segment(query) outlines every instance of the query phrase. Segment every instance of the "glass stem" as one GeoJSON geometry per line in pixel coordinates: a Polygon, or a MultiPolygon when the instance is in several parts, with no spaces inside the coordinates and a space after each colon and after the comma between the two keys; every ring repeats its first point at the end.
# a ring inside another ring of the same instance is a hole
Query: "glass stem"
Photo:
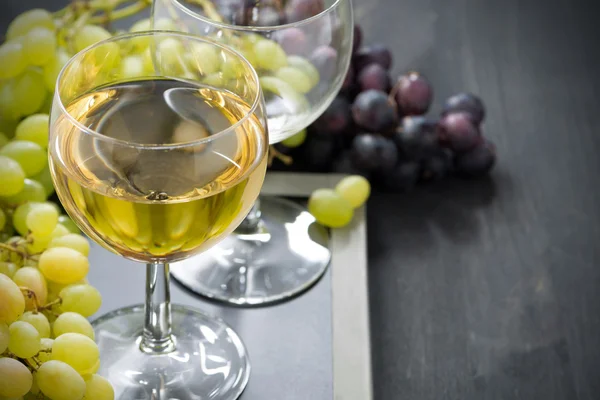
{"type": "Polygon", "coordinates": [[[261,219],[260,200],[258,197],[248,214],[236,230],[236,233],[243,234],[248,234],[257,233],[261,226],[261,219]]]}
{"type": "Polygon", "coordinates": [[[163,263],[148,263],[146,273],[146,290],[145,313],[144,329],[140,346],[141,351],[152,354],[163,354],[171,352],[175,350],[175,343],[171,329],[171,317],[169,264],[163,263]]]}

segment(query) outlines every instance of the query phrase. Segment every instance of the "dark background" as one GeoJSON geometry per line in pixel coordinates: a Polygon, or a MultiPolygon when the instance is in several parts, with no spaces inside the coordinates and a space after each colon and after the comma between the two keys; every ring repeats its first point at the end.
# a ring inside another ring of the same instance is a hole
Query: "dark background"
{"type": "MultiPolygon", "coordinates": [[[[499,163],[490,179],[476,182],[450,181],[424,186],[408,194],[374,194],[368,207],[370,286],[375,389],[376,399],[388,400],[495,399],[600,399],[600,179],[600,128],[600,49],[599,6],[593,1],[545,0],[355,0],[357,21],[364,27],[366,43],[384,42],[395,52],[395,73],[414,68],[425,73],[435,85],[438,103],[454,91],[469,90],[482,95],[489,110],[484,132],[498,145],[499,163]]],[[[0,2],[0,25],[4,31],[9,20],[23,10],[37,6],[57,9],[64,1],[25,0],[0,2]]]]}

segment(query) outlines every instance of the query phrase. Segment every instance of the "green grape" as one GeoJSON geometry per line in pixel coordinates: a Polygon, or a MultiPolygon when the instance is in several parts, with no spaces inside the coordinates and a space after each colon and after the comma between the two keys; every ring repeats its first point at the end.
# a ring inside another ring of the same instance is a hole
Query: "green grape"
{"type": "Polygon", "coordinates": [[[84,396],[86,387],[85,382],[81,376],[69,365],[63,362],[56,360],[50,360],[40,366],[36,374],[36,381],[41,392],[52,400],[81,400],[84,396]]]}
{"type": "Polygon", "coordinates": [[[280,97],[288,111],[295,114],[307,111],[310,107],[309,103],[303,95],[299,93],[287,83],[278,78],[270,76],[264,76],[259,78],[262,89],[266,92],[270,92],[280,97]]]}
{"type": "MultiPolygon", "coordinates": [[[[42,306],[46,304],[48,292],[47,284],[45,279],[41,272],[36,268],[27,266],[29,267],[21,267],[14,275],[12,279],[18,286],[27,288],[31,290],[35,293],[38,305],[42,306]]],[[[28,298],[26,301],[26,309],[33,309],[34,302],[28,298]]]]}
{"type": "Polygon", "coordinates": [[[221,72],[217,72],[206,76],[204,77],[203,82],[205,85],[211,86],[217,88],[222,87],[224,84],[223,74],[221,72]]]}
{"type": "Polygon", "coordinates": [[[97,312],[101,306],[102,302],[101,296],[98,290],[89,284],[76,284],[67,286],[60,291],[59,295],[62,300],[61,305],[61,310],[64,312],[74,312],[80,314],[85,317],[89,317],[97,312]]]}
{"type": "Polygon", "coordinates": [[[1,232],[4,228],[5,227],[7,218],[5,213],[1,208],[0,210],[0,230],[1,232]]]}
{"type": "Polygon", "coordinates": [[[8,348],[10,352],[20,358],[29,358],[35,356],[41,348],[41,340],[40,335],[36,328],[28,322],[20,321],[14,321],[9,327],[10,338],[8,348]]]}
{"type": "Polygon", "coordinates": [[[344,178],[336,185],[335,190],[338,194],[348,201],[353,208],[357,208],[361,206],[366,202],[370,195],[371,189],[369,181],[361,175],[353,175],[344,178]]]}
{"type": "Polygon", "coordinates": [[[43,27],[36,27],[28,32],[24,39],[23,46],[23,50],[27,58],[29,64],[32,65],[43,66],[53,60],[57,46],[57,40],[53,31],[43,27]]]}
{"type": "Polygon", "coordinates": [[[70,58],[68,54],[65,49],[59,48],[51,61],[44,65],[43,72],[43,76],[46,88],[49,92],[54,92],[56,87],[58,77],[60,72],[64,65],[68,62],[70,58]]]}
{"type": "Polygon", "coordinates": [[[5,145],[10,142],[10,140],[4,133],[0,133],[0,148],[1,148],[5,145]]]}
{"type": "MultiPolygon", "coordinates": [[[[15,130],[18,123],[17,119],[11,118],[7,118],[2,115],[2,110],[0,110],[0,132],[8,139],[14,137],[15,130]]],[[[0,93],[3,86],[0,83],[0,93]]],[[[0,148],[6,144],[5,143],[0,144],[0,148]]]]}
{"type": "Polygon", "coordinates": [[[27,59],[23,49],[22,43],[12,42],[1,44],[0,47],[0,80],[14,78],[21,74],[27,68],[27,59]]]}
{"type": "Polygon", "coordinates": [[[51,329],[50,324],[47,318],[43,313],[39,312],[35,313],[30,311],[26,311],[19,319],[19,321],[27,322],[36,328],[41,338],[50,338],[51,333],[51,329]]]}
{"type": "Polygon", "coordinates": [[[60,224],[66,227],[71,233],[75,233],[79,234],[80,232],[79,228],[77,226],[73,221],[68,215],[62,215],[60,216],[59,217],[59,224],[60,224]]]}
{"type": "Polygon", "coordinates": [[[49,115],[45,114],[36,114],[29,116],[19,123],[16,128],[15,137],[17,140],[21,140],[33,142],[37,144],[43,148],[47,148],[49,135],[49,115]]]}
{"type": "Polygon", "coordinates": [[[16,230],[20,235],[25,236],[28,234],[28,228],[27,230],[26,219],[28,214],[32,209],[36,205],[40,203],[33,203],[29,202],[21,205],[16,208],[12,219],[13,225],[16,230]]]}
{"type": "Polygon", "coordinates": [[[27,244],[26,248],[29,254],[39,254],[46,250],[52,238],[51,236],[38,236],[34,234],[30,235],[31,242],[27,244]]]}
{"type": "Polygon", "coordinates": [[[82,279],[87,275],[89,268],[89,263],[87,258],[77,251],[69,248],[61,247],[55,247],[46,250],[39,258],[39,268],[47,279],[54,282],[64,284],[69,284],[74,283],[82,279]]]}
{"type": "Polygon", "coordinates": [[[318,70],[310,61],[305,58],[300,56],[295,55],[288,57],[288,62],[289,66],[293,67],[302,71],[307,76],[310,78],[312,87],[316,86],[320,80],[320,75],[318,70]]]}
{"type": "Polygon", "coordinates": [[[50,236],[58,223],[59,213],[54,207],[47,203],[41,203],[29,212],[26,219],[26,224],[29,230],[35,235],[42,237],[50,236]]]}
{"type": "Polygon", "coordinates": [[[192,45],[191,51],[187,52],[184,57],[189,67],[194,71],[199,71],[200,74],[205,75],[209,75],[218,72],[221,67],[221,60],[219,52],[214,46],[207,43],[196,43],[192,45]]]}
{"type": "Polygon", "coordinates": [[[20,117],[32,114],[38,111],[43,105],[48,94],[44,82],[43,74],[41,70],[36,68],[28,68],[23,74],[16,78],[15,85],[13,91],[13,98],[14,108],[20,117]]]}
{"type": "Polygon", "coordinates": [[[18,286],[8,277],[6,275],[0,274],[0,321],[9,324],[17,320],[25,311],[25,300],[18,286]]]}
{"type": "Polygon", "coordinates": [[[183,60],[183,56],[186,52],[186,51],[183,45],[179,40],[172,38],[163,39],[158,45],[157,58],[157,62],[160,74],[179,74],[183,72],[185,67],[183,60]]]}
{"type": "Polygon", "coordinates": [[[16,85],[15,79],[11,79],[6,81],[0,81],[0,118],[4,121],[9,121],[18,120],[20,117],[19,110],[13,101],[14,97],[14,93],[16,85]]]}
{"type": "Polygon", "coordinates": [[[89,255],[90,247],[89,243],[87,239],[81,235],[77,234],[69,234],[56,238],[51,241],[49,245],[50,248],[55,247],[65,247],[70,248],[79,252],[87,257],[89,255]]]}
{"type": "MultiPolygon", "coordinates": [[[[12,278],[18,269],[19,268],[15,263],[4,261],[0,261],[0,274],[3,274],[12,279],[12,278]]],[[[0,350],[0,354],[2,353],[0,350]]]]}
{"type": "Polygon", "coordinates": [[[308,203],[308,209],[318,222],[326,226],[333,228],[337,228],[345,226],[352,220],[353,214],[353,209],[349,202],[342,197],[333,190],[329,189],[318,189],[311,194],[308,203]]]}
{"type": "Polygon", "coordinates": [[[153,25],[152,30],[169,31],[178,31],[177,27],[172,19],[166,18],[161,18],[153,21],[153,25]]]}
{"type": "MultiPolygon", "coordinates": [[[[144,50],[150,46],[151,41],[151,37],[147,36],[143,36],[132,39],[131,44],[135,52],[140,52],[144,50]]],[[[132,32],[136,32],[151,31],[151,20],[147,18],[138,21],[132,25],[129,31],[132,32]]]]}
{"type": "Polygon", "coordinates": [[[307,133],[306,129],[304,129],[292,136],[282,141],[281,144],[289,148],[294,148],[298,147],[304,143],[305,139],[306,139],[307,133]]]}
{"type": "Polygon", "coordinates": [[[46,197],[50,197],[55,191],[51,175],[47,164],[44,169],[38,174],[31,177],[34,180],[40,183],[43,187],[46,193],[46,197]]]}
{"type": "Polygon", "coordinates": [[[47,155],[45,150],[37,144],[29,141],[17,140],[8,144],[1,149],[0,150],[0,155],[9,157],[18,162],[25,173],[26,176],[31,176],[41,172],[47,163],[47,155]]]}
{"type": "Polygon", "coordinates": [[[71,366],[81,375],[90,374],[93,370],[99,361],[99,349],[95,342],[87,336],[79,333],[65,333],[55,338],[52,349],[52,359],[64,362],[71,366]]]}
{"type": "Polygon", "coordinates": [[[50,360],[51,360],[51,352],[53,345],[54,340],[50,338],[41,337],[41,347],[40,352],[37,356],[40,362],[44,363],[50,360]]]}
{"type": "Polygon", "coordinates": [[[120,76],[122,78],[128,79],[133,78],[137,78],[145,76],[144,62],[141,56],[134,55],[130,55],[123,58],[121,63],[120,76]]]}
{"type": "Polygon", "coordinates": [[[8,346],[10,334],[8,325],[4,322],[0,322],[0,354],[4,353],[8,346]]]}
{"type": "Polygon", "coordinates": [[[109,39],[112,35],[105,29],[99,26],[95,25],[85,25],[78,31],[74,38],[75,47],[78,52],[92,45],[104,40],[109,39]]]}
{"type": "Polygon", "coordinates": [[[2,197],[1,201],[10,206],[16,206],[28,202],[42,202],[46,200],[46,193],[43,186],[38,182],[34,180],[29,179],[25,179],[23,189],[18,193],[12,196],[2,197]]]}
{"type": "Polygon", "coordinates": [[[70,234],[70,231],[64,226],[59,223],[53,231],[50,236],[51,240],[70,234]]]}
{"type": "Polygon", "coordinates": [[[8,357],[0,358],[0,396],[10,399],[11,398],[18,398],[25,395],[31,388],[33,380],[33,376],[27,367],[19,361],[8,357]]]}
{"type": "Polygon", "coordinates": [[[18,194],[24,187],[25,173],[18,162],[17,162],[11,158],[1,155],[2,148],[0,151],[0,196],[10,196],[18,194]]]}
{"type": "Polygon", "coordinates": [[[86,384],[86,390],[84,395],[83,400],[114,400],[115,396],[114,390],[112,386],[109,381],[101,376],[94,374],[85,380],[86,384]]]}
{"type": "Polygon", "coordinates": [[[304,94],[309,92],[313,87],[310,77],[306,75],[303,71],[297,68],[287,66],[280,69],[275,73],[276,77],[286,82],[293,88],[297,91],[304,94]]]}
{"type": "Polygon", "coordinates": [[[51,13],[43,9],[32,9],[23,13],[18,16],[9,24],[6,35],[9,40],[25,35],[32,29],[36,27],[42,27],[54,31],[55,27],[54,21],[51,13]]]}
{"type": "Polygon", "coordinates": [[[88,337],[93,340],[95,337],[93,328],[87,319],[78,313],[72,312],[65,312],[59,316],[53,324],[53,332],[55,339],[67,333],[77,333],[88,337]]]}
{"type": "Polygon", "coordinates": [[[256,59],[257,67],[267,70],[274,71],[288,65],[286,54],[282,47],[277,43],[271,40],[263,39],[257,42],[254,46],[254,52],[256,59]]]}

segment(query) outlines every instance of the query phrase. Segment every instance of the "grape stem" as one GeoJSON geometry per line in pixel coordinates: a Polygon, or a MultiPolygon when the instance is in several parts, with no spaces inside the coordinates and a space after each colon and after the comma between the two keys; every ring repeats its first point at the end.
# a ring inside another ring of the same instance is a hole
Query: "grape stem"
{"type": "Polygon", "coordinates": [[[270,149],[268,157],[268,166],[271,166],[274,160],[278,159],[284,163],[284,164],[290,166],[293,162],[293,158],[282,153],[273,146],[270,146],[270,149]]]}
{"type": "Polygon", "coordinates": [[[62,299],[63,298],[59,297],[58,298],[51,302],[50,302],[43,306],[39,307],[39,310],[42,311],[52,311],[52,308],[57,305],[61,305],[62,303],[62,299]]]}
{"type": "Polygon", "coordinates": [[[23,294],[27,297],[32,300],[34,307],[34,313],[38,312],[40,307],[39,304],[36,293],[32,290],[26,287],[20,286],[19,287],[19,288],[23,294]]]}
{"type": "Polygon", "coordinates": [[[0,243],[0,249],[2,249],[19,254],[21,256],[24,258],[28,258],[28,254],[24,251],[15,247],[4,243],[0,243]]]}
{"type": "Polygon", "coordinates": [[[37,372],[38,369],[38,365],[34,363],[32,363],[31,359],[21,359],[24,360],[28,367],[34,371],[37,372]]]}

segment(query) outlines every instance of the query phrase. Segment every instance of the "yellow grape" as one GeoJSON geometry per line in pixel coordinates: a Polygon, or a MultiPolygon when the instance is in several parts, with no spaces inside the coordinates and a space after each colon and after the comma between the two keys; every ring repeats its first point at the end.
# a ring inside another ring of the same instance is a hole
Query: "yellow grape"
{"type": "Polygon", "coordinates": [[[77,333],[66,333],[59,336],[54,340],[52,348],[52,359],[64,362],[72,367],[81,375],[91,374],[99,360],[99,349],[95,342],[87,336],[77,333]]]}
{"type": "Polygon", "coordinates": [[[42,27],[36,27],[29,31],[25,37],[23,43],[23,49],[29,64],[32,65],[42,66],[47,64],[53,59],[57,46],[57,40],[53,31],[42,27]]]}
{"type": "Polygon", "coordinates": [[[305,58],[300,56],[295,55],[293,56],[289,56],[287,60],[290,67],[293,67],[297,69],[302,71],[306,76],[310,78],[312,87],[316,86],[320,80],[320,75],[318,70],[310,61],[305,58]]]}
{"type": "Polygon", "coordinates": [[[287,67],[280,68],[275,74],[276,77],[288,83],[293,88],[297,91],[304,94],[308,93],[313,87],[310,77],[306,75],[303,71],[297,68],[286,66],[287,67]]]}
{"type": "Polygon", "coordinates": [[[254,52],[256,59],[257,67],[267,70],[275,71],[283,67],[287,66],[287,57],[285,52],[281,46],[274,41],[266,39],[261,39],[254,46],[254,52]]]}
{"type": "Polygon", "coordinates": [[[85,380],[86,386],[85,396],[84,394],[83,400],[114,400],[115,396],[114,390],[112,386],[109,381],[101,376],[94,374],[85,380]]]}
{"type": "Polygon", "coordinates": [[[153,23],[152,30],[171,31],[178,31],[177,26],[176,26],[174,21],[168,18],[161,18],[157,20],[154,20],[153,23]]]}
{"type": "Polygon", "coordinates": [[[21,74],[27,68],[27,60],[21,43],[15,42],[11,42],[0,45],[0,80],[14,78],[21,74]]]}
{"type": "Polygon", "coordinates": [[[199,71],[199,73],[206,76],[218,72],[221,67],[221,59],[218,51],[214,46],[207,43],[196,43],[191,46],[191,51],[187,52],[184,57],[190,68],[195,71],[199,71]]]}
{"type": "Polygon", "coordinates": [[[46,193],[46,197],[51,196],[55,191],[52,180],[50,172],[47,164],[46,167],[37,175],[30,177],[34,180],[40,183],[44,188],[46,193]]]}
{"type": "MultiPolygon", "coordinates": [[[[60,237],[70,234],[70,231],[63,225],[59,223],[56,227],[52,232],[50,236],[51,239],[53,240],[60,237]]],[[[56,246],[48,246],[51,247],[58,247],[56,246]]]]}
{"type": "Polygon", "coordinates": [[[81,334],[88,337],[93,340],[95,336],[93,328],[88,320],[81,315],[74,312],[64,312],[63,314],[59,315],[52,325],[53,335],[56,338],[68,333],[74,333],[81,334]]]}
{"type": "Polygon", "coordinates": [[[89,243],[87,239],[81,235],[77,234],[70,234],[55,238],[51,241],[49,245],[50,248],[57,247],[65,247],[70,248],[79,252],[87,257],[89,255],[90,247],[89,243]]]}
{"type": "MultiPolygon", "coordinates": [[[[132,45],[135,52],[140,52],[148,48],[150,44],[152,39],[148,36],[142,36],[132,40],[132,45]]],[[[129,31],[134,32],[151,31],[151,20],[147,18],[138,21],[132,25],[129,31]]]]}
{"type": "Polygon", "coordinates": [[[4,352],[8,347],[9,340],[10,334],[8,325],[4,322],[0,322],[0,354],[4,353],[4,352]]]}
{"type": "Polygon", "coordinates": [[[35,313],[31,311],[26,311],[19,319],[19,321],[23,321],[28,323],[35,327],[39,334],[41,338],[50,338],[51,333],[51,329],[50,324],[47,318],[43,313],[39,312],[35,313]]]}
{"type": "Polygon", "coordinates": [[[34,180],[30,179],[25,179],[23,189],[18,193],[12,196],[8,196],[1,199],[5,204],[13,206],[17,206],[27,202],[44,202],[46,199],[46,193],[44,187],[38,182],[34,180]]]}
{"type": "Polygon", "coordinates": [[[43,105],[48,93],[45,87],[43,75],[41,69],[29,67],[23,74],[16,78],[13,94],[14,111],[20,116],[24,116],[32,114],[38,111],[43,105]]]}
{"type": "Polygon", "coordinates": [[[318,222],[328,227],[337,228],[345,226],[352,220],[353,214],[353,209],[349,202],[342,197],[333,190],[329,189],[318,189],[311,194],[308,203],[308,209],[318,222]]]}
{"type": "Polygon", "coordinates": [[[12,196],[18,194],[24,187],[25,173],[19,163],[11,158],[1,155],[0,156],[0,196],[12,196]]]}
{"type": "Polygon", "coordinates": [[[15,140],[4,146],[0,151],[0,155],[8,157],[18,162],[27,177],[34,175],[42,171],[47,163],[47,152],[39,145],[33,142],[22,140],[15,140]]]}
{"type": "Polygon", "coordinates": [[[39,203],[28,202],[17,207],[13,215],[12,222],[15,229],[21,236],[26,236],[28,233],[28,231],[26,223],[26,219],[29,212],[33,209],[35,205],[39,203]]]}
{"type": "Polygon", "coordinates": [[[102,298],[98,290],[89,284],[76,284],[65,287],[60,291],[59,295],[62,300],[61,305],[61,310],[64,312],[75,312],[85,317],[89,317],[97,312],[101,306],[102,302],[102,298]]]}
{"type": "Polygon", "coordinates": [[[361,175],[353,175],[344,178],[336,185],[335,190],[336,192],[350,203],[353,208],[357,208],[361,206],[366,202],[370,195],[371,189],[369,181],[361,175]]]}
{"type": "Polygon", "coordinates": [[[18,398],[25,395],[31,389],[33,381],[33,376],[27,367],[20,362],[11,358],[5,357],[0,359],[0,396],[10,399],[11,398],[18,398]]]}
{"type": "Polygon", "coordinates": [[[8,348],[10,352],[20,358],[29,358],[35,356],[41,348],[41,340],[40,335],[36,328],[28,322],[20,321],[14,321],[9,327],[10,338],[8,348]]]}
{"type": "MultiPolygon", "coordinates": [[[[42,274],[37,268],[31,267],[21,267],[14,275],[12,279],[18,286],[27,288],[31,290],[35,293],[38,305],[42,306],[46,304],[48,292],[46,280],[42,274]]],[[[27,299],[26,302],[26,309],[30,310],[33,309],[33,300],[27,299]]]]}
{"type": "Polygon", "coordinates": [[[157,53],[156,57],[157,65],[161,74],[179,74],[183,72],[185,67],[183,60],[183,56],[186,52],[184,46],[179,40],[172,38],[168,38],[161,41],[158,45],[157,53]]]}
{"type": "Polygon", "coordinates": [[[25,300],[19,288],[10,278],[3,274],[0,274],[0,322],[4,322],[9,324],[17,320],[25,311],[25,300]]]}
{"type": "Polygon", "coordinates": [[[47,148],[49,136],[49,114],[35,114],[27,117],[16,126],[15,137],[18,140],[23,140],[33,142],[37,144],[43,148],[47,148]]]}
{"type": "Polygon", "coordinates": [[[49,11],[42,9],[32,9],[23,13],[18,16],[9,24],[6,35],[9,40],[25,35],[32,29],[36,27],[40,27],[55,31],[55,25],[52,15],[49,11]]]}
{"type": "Polygon", "coordinates": [[[47,250],[41,254],[39,261],[39,268],[47,279],[54,282],[64,284],[69,284],[74,283],[84,278],[87,274],[89,270],[89,263],[87,258],[77,251],[69,248],[61,247],[55,247],[47,250]]]}
{"type": "Polygon", "coordinates": [[[42,338],[41,341],[41,347],[39,355],[38,353],[38,358],[40,362],[44,363],[50,360],[51,360],[51,352],[53,345],[54,340],[50,338],[42,338]]]}
{"type": "Polygon", "coordinates": [[[306,129],[304,129],[292,136],[282,141],[281,140],[281,144],[289,148],[294,148],[298,147],[304,143],[306,139],[307,135],[307,133],[306,129]]]}
{"type": "Polygon", "coordinates": [[[121,63],[120,76],[122,78],[128,79],[133,78],[137,78],[145,76],[144,62],[141,56],[134,55],[130,55],[123,58],[121,63]]]}
{"type": "Polygon", "coordinates": [[[99,26],[95,25],[85,25],[78,31],[74,38],[75,47],[78,52],[96,43],[109,38],[112,36],[107,30],[99,26]]]}
{"type": "Polygon", "coordinates": [[[47,203],[42,203],[35,207],[28,213],[26,220],[26,224],[29,230],[35,235],[42,237],[46,237],[50,235],[58,223],[59,213],[54,207],[47,203]]]}
{"type": "Polygon", "coordinates": [[[36,382],[41,392],[46,396],[53,400],[81,400],[85,393],[85,382],[81,376],[69,365],[63,362],[56,360],[51,360],[41,365],[36,373],[36,382]]]}
{"type": "Polygon", "coordinates": [[[39,236],[35,234],[30,235],[31,242],[27,244],[27,251],[31,254],[37,254],[41,253],[48,248],[49,243],[51,239],[51,236],[39,236]]]}

